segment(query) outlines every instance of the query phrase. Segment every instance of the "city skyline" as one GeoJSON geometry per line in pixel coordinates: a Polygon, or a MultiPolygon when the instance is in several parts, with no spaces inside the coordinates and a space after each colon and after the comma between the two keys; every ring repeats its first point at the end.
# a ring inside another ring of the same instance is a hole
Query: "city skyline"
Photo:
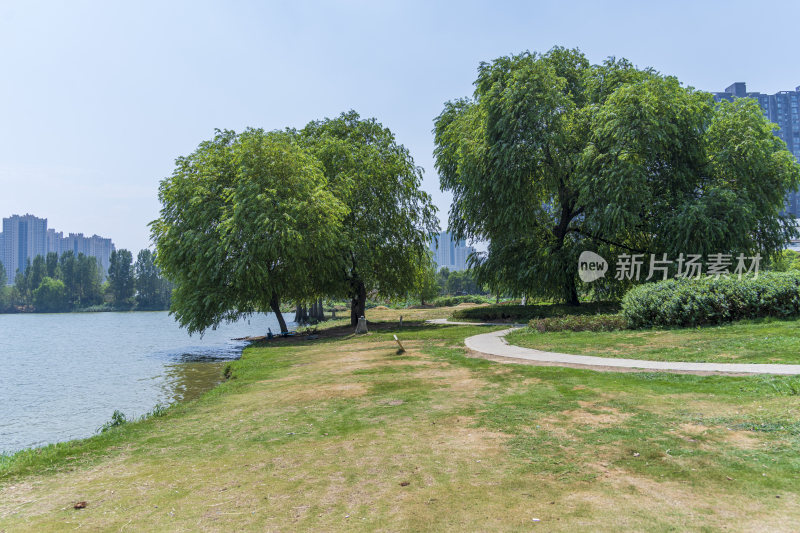
{"type": "Polygon", "coordinates": [[[733,80],[748,80],[753,90],[771,94],[798,85],[794,36],[800,5],[790,2],[771,4],[783,17],[760,25],[740,15],[753,4],[733,1],[724,5],[695,3],[579,2],[571,9],[538,3],[508,2],[404,3],[275,4],[244,1],[233,6],[203,2],[144,2],[134,4],[37,2],[4,4],[0,9],[0,62],[8,83],[0,84],[0,112],[5,126],[0,136],[0,212],[47,213],[51,225],[85,232],[102,227],[121,248],[138,249],[150,246],[148,223],[158,217],[158,183],[172,172],[175,158],[189,153],[221,127],[240,131],[248,126],[276,129],[295,127],[354,108],[365,117],[373,116],[391,129],[425,170],[424,189],[434,197],[444,229],[451,197],[441,191],[433,161],[432,122],[447,100],[470,94],[479,62],[526,50],[543,52],[555,45],[581,48],[593,63],[615,55],[678,77],[684,84],[714,92],[733,80]],[[761,42],[770,43],[770,54],[764,54],[761,42]],[[725,54],[711,53],[725,42],[725,54]]]}
{"type": "Polygon", "coordinates": [[[48,219],[27,213],[23,215],[13,215],[2,218],[2,231],[0,231],[0,260],[7,274],[6,285],[12,285],[17,272],[25,269],[28,261],[32,261],[37,256],[44,256],[52,252],[60,256],[64,253],[71,251],[77,256],[81,254],[97,259],[102,278],[105,279],[110,265],[110,255],[116,248],[111,238],[102,237],[96,234],[88,237],[81,233],[68,233],[65,238],[63,231],[57,231],[53,228],[48,228],[48,219]]]}

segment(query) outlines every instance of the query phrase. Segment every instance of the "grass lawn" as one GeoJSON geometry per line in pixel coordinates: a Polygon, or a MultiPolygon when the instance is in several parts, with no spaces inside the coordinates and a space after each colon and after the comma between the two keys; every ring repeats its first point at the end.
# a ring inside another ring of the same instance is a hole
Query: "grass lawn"
{"type": "MultiPolygon", "coordinates": [[[[421,530],[550,531],[795,530],[800,518],[800,382],[799,378],[698,376],[654,373],[606,373],[572,369],[505,364],[465,357],[463,338],[489,329],[476,326],[395,326],[398,311],[368,311],[368,318],[389,320],[364,337],[320,335],[317,340],[275,342],[250,348],[231,368],[232,378],[197,401],[170,408],[163,416],[125,425],[94,438],[21,453],[0,461],[0,531],[62,531],[66,529],[145,531],[421,530]],[[404,341],[407,352],[397,356],[394,333],[404,341]],[[78,501],[88,502],[85,509],[73,509],[78,501]]],[[[404,313],[404,322],[442,313],[440,309],[404,313]]]]}
{"type": "Polygon", "coordinates": [[[506,337],[509,343],[525,347],[564,353],[661,361],[715,362],[722,363],[774,363],[795,364],[800,363],[800,320],[763,319],[718,326],[663,330],[627,330],[612,332],[552,332],[542,333],[526,328],[513,332],[506,337]]]}

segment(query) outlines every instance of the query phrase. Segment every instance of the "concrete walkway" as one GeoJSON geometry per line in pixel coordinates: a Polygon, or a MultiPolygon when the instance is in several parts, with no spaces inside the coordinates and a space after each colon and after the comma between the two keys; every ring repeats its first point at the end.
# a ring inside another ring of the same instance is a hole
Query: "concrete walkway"
{"type": "MultiPolygon", "coordinates": [[[[669,362],[576,355],[542,351],[508,344],[504,337],[515,328],[475,335],[465,339],[466,348],[479,354],[502,358],[525,360],[535,364],[550,366],[563,366],[608,371],[637,371],[642,370],[678,373],[714,374],[774,374],[791,375],[800,374],[800,365],[778,364],[699,363],[695,362],[669,362]]],[[[452,322],[443,321],[438,323],[448,324],[452,322]]]]}

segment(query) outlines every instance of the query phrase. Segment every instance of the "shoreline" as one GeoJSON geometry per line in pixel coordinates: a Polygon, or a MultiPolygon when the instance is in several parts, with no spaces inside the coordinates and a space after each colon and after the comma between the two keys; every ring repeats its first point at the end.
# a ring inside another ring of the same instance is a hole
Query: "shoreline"
{"type": "MultiPolygon", "coordinates": [[[[218,379],[195,397],[181,399],[165,404],[156,403],[146,412],[140,415],[133,414],[125,423],[117,427],[133,425],[148,421],[154,417],[161,417],[174,408],[198,401],[206,395],[227,381],[226,368],[229,364],[240,359],[241,355],[237,359],[213,361],[175,361],[175,365],[199,364],[206,365],[219,365],[218,379]]],[[[101,426],[90,436],[67,439],[36,446],[27,447],[11,452],[0,451],[0,484],[3,479],[2,468],[4,463],[13,461],[17,454],[30,454],[39,455],[52,448],[70,445],[82,444],[102,436],[101,426]]],[[[243,347],[242,353],[250,346],[243,347]]]]}

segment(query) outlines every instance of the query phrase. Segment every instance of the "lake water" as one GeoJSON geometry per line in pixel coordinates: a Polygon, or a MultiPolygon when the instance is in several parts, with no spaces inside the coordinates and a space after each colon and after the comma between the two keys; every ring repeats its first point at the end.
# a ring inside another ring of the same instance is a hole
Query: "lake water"
{"type": "Polygon", "coordinates": [[[93,313],[0,315],[0,453],[10,453],[24,448],[93,435],[118,409],[129,418],[148,413],[154,406],[196,397],[221,381],[222,367],[226,361],[238,358],[245,344],[232,338],[266,334],[268,328],[280,331],[274,315],[259,315],[207,332],[202,338],[196,334],[190,337],[166,312],[135,312],[131,313],[93,313]]]}

